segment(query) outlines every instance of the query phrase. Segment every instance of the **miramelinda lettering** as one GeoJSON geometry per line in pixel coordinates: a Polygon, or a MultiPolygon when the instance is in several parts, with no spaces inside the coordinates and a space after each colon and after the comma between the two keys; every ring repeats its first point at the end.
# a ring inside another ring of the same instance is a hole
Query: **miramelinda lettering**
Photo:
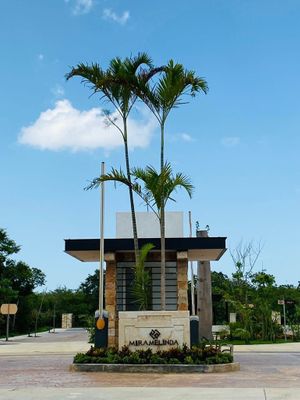
{"type": "Polygon", "coordinates": [[[179,345],[178,341],[177,340],[169,339],[159,339],[161,340],[155,339],[157,340],[137,340],[129,341],[129,346],[137,346],[135,347],[142,346],[158,346],[173,345],[171,346],[179,345]]]}

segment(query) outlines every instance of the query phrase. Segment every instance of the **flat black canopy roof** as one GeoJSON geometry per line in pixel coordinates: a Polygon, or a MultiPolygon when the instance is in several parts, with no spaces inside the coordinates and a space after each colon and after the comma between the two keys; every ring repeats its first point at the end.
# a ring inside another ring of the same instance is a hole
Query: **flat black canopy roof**
{"type": "MultiPolygon", "coordinates": [[[[202,260],[201,261],[219,260],[226,250],[226,237],[185,237],[183,238],[166,238],[166,251],[187,251],[189,260],[194,261],[202,260]]],[[[81,261],[99,261],[100,239],[67,239],[65,242],[65,252],[81,261]]],[[[115,239],[110,238],[104,240],[104,253],[125,252],[129,252],[134,251],[133,239],[129,238],[115,239]]],[[[143,238],[138,240],[140,249],[145,243],[151,243],[155,246],[154,251],[160,250],[160,238],[143,238]]]]}

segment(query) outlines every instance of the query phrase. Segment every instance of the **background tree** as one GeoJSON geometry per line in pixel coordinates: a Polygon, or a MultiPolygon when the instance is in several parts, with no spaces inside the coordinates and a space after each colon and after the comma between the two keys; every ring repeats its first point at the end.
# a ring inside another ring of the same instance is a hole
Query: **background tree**
{"type": "Polygon", "coordinates": [[[253,300],[255,307],[253,307],[253,329],[254,333],[259,334],[260,337],[265,340],[275,340],[275,322],[272,318],[272,313],[274,301],[274,296],[275,292],[274,288],[276,284],[274,275],[268,274],[264,271],[260,271],[251,275],[251,282],[253,286],[254,290],[253,300]]]}
{"type": "Polygon", "coordinates": [[[53,326],[53,314],[56,313],[56,322],[58,327],[61,327],[62,314],[73,314],[73,322],[74,326],[84,326],[86,318],[90,315],[94,317],[94,310],[96,309],[82,291],[78,290],[74,290],[64,287],[59,287],[56,289],[46,293],[38,293],[38,301],[35,305],[40,305],[43,299],[42,310],[39,322],[39,326],[53,326]]]}
{"type": "MultiPolygon", "coordinates": [[[[99,294],[99,269],[96,269],[94,273],[88,275],[84,282],[82,282],[78,288],[77,292],[81,292],[84,296],[84,302],[88,304],[89,304],[90,311],[88,311],[88,313],[92,313],[98,308],[99,294]]],[[[104,288],[105,286],[105,270],[104,272],[104,288]]],[[[105,302],[105,297],[104,300],[105,302]]]]}
{"type": "MultiPolygon", "coordinates": [[[[31,319],[31,297],[35,288],[45,285],[45,274],[40,269],[31,267],[22,261],[16,261],[10,258],[19,251],[20,247],[12,240],[8,236],[5,230],[0,229],[0,304],[5,303],[18,303],[18,311],[14,319],[15,323],[15,329],[21,332],[27,331],[27,329],[31,319]]],[[[0,331],[4,331],[4,325],[0,325],[0,331]]]]}
{"type": "Polygon", "coordinates": [[[243,304],[248,304],[248,297],[251,278],[254,269],[261,253],[262,249],[261,242],[256,245],[252,242],[246,243],[241,242],[234,250],[230,251],[231,256],[235,267],[235,271],[232,275],[233,279],[233,283],[235,294],[236,299],[243,304]]]}
{"type": "Polygon", "coordinates": [[[0,228],[0,279],[2,278],[1,274],[3,273],[3,270],[7,261],[9,256],[15,254],[19,252],[20,248],[15,242],[8,237],[7,233],[4,229],[0,228]]]}
{"type": "Polygon", "coordinates": [[[232,284],[231,279],[226,275],[221,272],[213,271],[211,273],[212,296],[213,306],[213,316],[214,324],[219,325],[227,325],[229,316],[229,309],[227,299],[228,295],[232,292],[232,284]]]}

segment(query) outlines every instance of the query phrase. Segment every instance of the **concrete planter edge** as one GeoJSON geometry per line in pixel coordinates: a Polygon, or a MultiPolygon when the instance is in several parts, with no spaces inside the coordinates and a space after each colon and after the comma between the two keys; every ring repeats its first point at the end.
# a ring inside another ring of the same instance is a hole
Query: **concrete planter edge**
{"type": "Polygon", "coordinates": [[[77,372],[105,372],[128,373],[218,373],[240,371],[240,363],[234,362],[233,363],[223,364],[197,365],[175,364],[96,364],[89,363],[83,364],[75,364],[70,365],[70,370],[77,372]]]}

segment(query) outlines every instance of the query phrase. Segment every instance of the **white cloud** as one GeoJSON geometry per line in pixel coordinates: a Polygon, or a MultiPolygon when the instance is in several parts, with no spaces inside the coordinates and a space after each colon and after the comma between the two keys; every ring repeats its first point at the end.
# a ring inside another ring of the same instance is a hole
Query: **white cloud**
{"type": "Polygon", "coordinates": [[[183,134],[180,134],[181,139],[187,142],[191,142],[194,141],[194,140],[191,135],[190,135],[186,133],[181,133],[183,134]]]}
{"type": "Polygon", "coordinates": [[[60,85],[59,84],[55,85],[52,89],[51,87],[51,93],[57,98],[63,97],[65,93],[65,91],[63,87],[60,85]]]}
{"type": "Polygon", "coordinates": [[[190,134],[183,132],[185,133],[179,133],[167,134],[166,139],[167,140],[172,143],[177,142],[183,141],[186,142],[194,142],[195,140],[190,134]]]}
{"type": "Polygon", "coordinates": [[[65,0],[66,3],[72,2],[73,4],[72,13],[75,15],[80,15],[85,14],[90,12],[93,6],[93,4],[94,0],[65,0]]]}
{"type": "Polygon", "coordinates": [[[130,17],[130,15],[129,11],[124,11],[123,14],[119,15],[115,13],[112,9],[107,8],[103,10],[103,18],[107,20],[111,20],[122,25],[123,25],[127,22],[130,17]]]}
{"type": "MultiPolygon", "coordinates": [[[[121,135],[114,126],[107,124],[101,108],[95,108],[85,111],[79,110],[73,107],[69,100],[65,99],[56,102],[55,107],[42,112],[36,121],[30,125],[21,129],[18,140],[20,143],[44,150],[51,150],[55,151],[67,149],[74,151],[89,150],[100,148],[107,150],[111,150],[124,145],[121,135]]],[[[150,112],[144,112],[139,120],[128,119],[128,140],[130,148],[140,147],[144,148],[148,146],[152,135],[156,127],[156,122],[150,112]]],[[[112,115],[119,124],[121,119],[116,113],[112,115]]]]}
{"type": "Polygon", "coordinates": [[[231,136],[233,137],[225,137],[221,140],[221,144],[226,147],[234,147],[240,144],[240,138],[236,136],[231,136]]]}

